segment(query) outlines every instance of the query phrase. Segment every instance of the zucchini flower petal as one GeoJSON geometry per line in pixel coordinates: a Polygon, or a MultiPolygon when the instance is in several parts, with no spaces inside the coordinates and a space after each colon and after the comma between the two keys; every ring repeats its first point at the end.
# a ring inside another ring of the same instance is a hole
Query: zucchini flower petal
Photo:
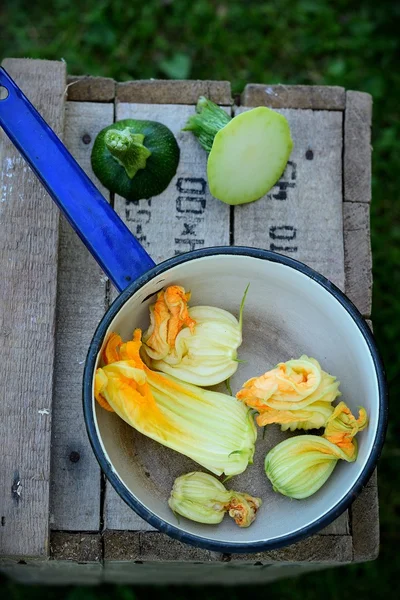
{"type": "MultiPolygon", "coordinates": [[[[208,306],[198,306],[189,308],[187,304],[190,297],[181,286],[171,286],[159,293],[155,304],[150,307],[150,327],[144,334],[143,357],[149,367],[177,377],[182,381],[202,386],[209,386],[217,384],[229,378],[238,369],[237,350],[242,341],[242,329],[241,316],[239,321],[230,313],[222,309],[208,306]]],[[[242,316],[243,301],[239,312],[242,316]]]]}
{"type": "Polygon", "coordinates": [[[333,471],[339,458],[351,463],[357,456],[350,457],[340,448],[323,437],[312,435],[301,435],[283,441],[276,446],[265,456],[265,471],[275,491],[291,498],[300,499],[306,498],[318,491],[327,480],[333,471]]]}
{"type": "Polygon", "coordinates": [[[192,472],[181,476],[176,479],[168,502],[170,507],[174,512],[194,521],[207,524],[217,524],[221,522],[226,512],[231,516],[240,527],[248,527],[255,519],[257,510],[261,505],[261,499],[237,492],[227,490],[221,482],[211,475],[199,472],[192,472]]]}
{"type": "Polygon", "coordinates": [[[106,374],[100,369],[96,374],[95,381],[95,385],[94,394],[97,401],[101,407],[110,412],[114,412],[113,408],[109,404],[105,399],[102,394],[103,390],[106,388],[108,381],[106,374]]]}
{"type": "MultiPolygon", "coordinates": [[[[140,432],[162,444],[187,456],[217,475],[224,473],[229,476],[243,472],[253,459],[256,436],[256,430],[250,410],[231,396],[202,389],[178,380],[171,376],[152,371],[143,362],[140,355],[141,341],[141,330],[135,330],[133,340],[117,345],[118,360],[97,369],[95,379],[95,398],[103,406],[107,403],[125,421],[140,432]]],[[[105,347],[115,348],[115,334],[112,333],[105,347]]]]}
{"type": "Polygon", "coordinates": [[[255,519],[257,511],[260,507],[262,503],[261,498],[253,497],[245,493],[230,491],[231,497],[228,508],[228,513],[230,517],[234,519],[235,523],[240,527],[249,527],[255,519]]]}
{"type": "Polygon", "coordinates": [[[321,369],[313,361],[307,360],[303,360],[308,357],[301,357],[301,359],[288,361],[285,363],[279,363],[277,367],[256,378],[252,378],[245,383],[242,390],[237,395],[238,398],[245,401],[249,405],[260,410],[265,406],[270,406],[276,408],[268,402],[277,403],[279,409],[279,402],[293,403],[294,404],[299,402],[314,392],[318,387],[321,381],[321,369]]]}
{"type": "Polygon", "coordinates": [[[155,304],[150,307],[150,327],[143,337],[146,344],[146,350],[150,358],[157,360],[161,360],[166,357],[170,350],[174,346],[176,338],[185,324],[192,332],[196,322],[189,316],[187,303],[190,298],[190,293],[186,294],[184,288],[180,286],[170,286],[164,291],[159,292],[155,304]]]}
{"type": "Polygon", "coordinates": [[[259,411],[257,421],[260,426],[272,423],[278,423],[282,425],[282,430],[308,429],[324,427],[327,419],[334,412],[331,403],[340,393],[338,389],[339,383],[336,378],[322,370],[318,362],[314,359],[303,355],[300,359],[278,364],[276,368],[259,377],[250,379],[237,394],[237,398],[259,411]]]}
{"type": "Polygon", "coordinates": [[[360,406],[359,411],[359,415],[358,420],[354,417],[350,410],[344,402],[340,402],[335,408],[333,413],[328,419],[323,437],[336,445],[340,448],[351,458],[357,454],[357,447],[353,439],[356,434],[367,426],[368,420],[366,410],[360,406]]]}
{"type": "Polygon", "coordinates": [[[105,365],[115,362],[121,359],[120,354],[120,347],[122,344],[122,340],[120,336],[114,333],[111,333],[108,338],[102,354],[102,358],[105,365]]]}
{"type": "Polygon", "coordinates": [[[276,423],[281,424],[281,430],[284,431],[288,430],[293,431],[297,429],[309,430],[310,429],[318,429],[324,427],[327,421],[333,412],[333,408],[329,403],[323,402],[316,402],[303,409],[295,410],[285,410],[267,409],[259,414],[256,419],[259,426],[265,426],[269,424],[276,423]]]}

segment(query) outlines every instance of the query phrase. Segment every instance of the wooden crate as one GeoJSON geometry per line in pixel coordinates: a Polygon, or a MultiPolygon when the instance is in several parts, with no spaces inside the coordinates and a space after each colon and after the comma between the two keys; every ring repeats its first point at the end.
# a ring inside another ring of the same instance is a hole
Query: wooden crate
{"type": "MultiPolygon", "coordinates": [[[[0,219],[1,223],[0,258],[2,277],[0,338],[4,356],[0,410],[0,570],[22,582],[75,583],[117,582],[158,584],[231,584],[263,582],[329,566],[375,559],[380,544],[376,474],[349,510],[323,531],[306,540],[280,550],[247,555],[225,555],[189,547],[152,529],[124,504],[103,477],[91,449],[84,425],[81,401],[81,381],[86,352],[95,328],[116,293],[98,266],[59,213],[20,156],[0,130],[0,219]]],[[[317,269],[345,291],[366,318],[370,317],[372,284],[369,221],[371,166],[370,130],[372,101],[368,94],[330,87],[248,85],[233,105],[230,83],[209,81],[137,81],[119,84],[108,78],[68,77],[64,62],[6,59],[3,64],[98,186],[90,167],[91,146],[98,132],[113,121],[128,117],[149,118],[161,121],[172,129],[182,150],[178,174],[160,198],[128,204],[99,187],[156,262],[191,249],[226,244],[264,247],[296,258],[317,269]],[[200,95],[205,94],[233,114],[261,105],[273,107],[288,118],[296,145],[283,177],[265,198],[255,203],[233,208],[211,198],[205,177],[206,155],[189,133],[180,131],[200,95]]]]}

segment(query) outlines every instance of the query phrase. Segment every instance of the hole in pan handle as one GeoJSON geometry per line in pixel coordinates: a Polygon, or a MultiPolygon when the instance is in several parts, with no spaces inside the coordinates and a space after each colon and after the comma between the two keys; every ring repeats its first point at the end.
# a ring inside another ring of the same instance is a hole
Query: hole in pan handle
{"type": "Polygon", "coordinates": [[[51,128],[44,120],[4,69],[0,67],[0,91],[5,88],[7,95],[3,93],[0,102],[0,125],[17,149],[23,156],[78,235],[116,287],[121,291],[139,276],[154,266],[154,262],[78,164],[51,128]]]}
{"type": "Polygon", "coordinates": [[[8,91],[6,87],[0,86],[0,101],[5,100],[8,96],[8,91]]]}

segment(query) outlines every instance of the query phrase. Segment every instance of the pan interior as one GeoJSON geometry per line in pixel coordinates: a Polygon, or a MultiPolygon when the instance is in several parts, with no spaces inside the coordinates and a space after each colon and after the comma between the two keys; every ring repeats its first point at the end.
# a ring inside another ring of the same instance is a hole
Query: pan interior
{"type": "MultiPolygon", "coordinates": [[[[254,463],[242,474],[231,479],[227,484],[228,488],[246,492],[262,498],[263,503],[253,526],[240,530],[228,516],[217,526],[202,525],[182,518],[178,521],[167,505],[167,500],[175,478],[190,471],[205,470],[191,460],[141,435],[115,415],[101,409],[94,400],[95,421],[102,447],[117,476],[132,496],[132,505],[137,501],[163,521],[188,534],[222,543],[248,544],[276,540],[303,529],[321,518],[330,511],[347,495],[362,472],[374,445],[379,411],[379,401],[376,371],[367,343],[354,320],[333,295],[310,277],[286,265],[245,255],[220,255],[216,254],[182,263],[155,277],[130,297],[110,323],[108,330],[117,332],[126,340],[131,338],[134,327],[147,328],[149,306],[154,300],[156,291],[171,284],[179,284],[192,292],[191,305],[211,305],[223,308],[238,316],[240,302],[245,288],[250,283],[244,314],[243,343],[239,350],[239,358],[244,360],[231,380],[233,393],[237,392],[244,381],[273,367],[279,362],[305,354],[319,360],[323,369],[337,376],[341,383],[342,398],[354,412],[360,404],[367,409],[370,421],[367,429],[358,435],[359,453],[356,463],[339,462],[328,482],[313,497],[300,501],[292,500],[273,492],[262,465],[267,451],[290,434],[280,432],[279,426],[268,426],[264,439],[259,427],[254,463]]],[[[222,384],[216,389],[226,393],[226,387],[222,384]]]]}

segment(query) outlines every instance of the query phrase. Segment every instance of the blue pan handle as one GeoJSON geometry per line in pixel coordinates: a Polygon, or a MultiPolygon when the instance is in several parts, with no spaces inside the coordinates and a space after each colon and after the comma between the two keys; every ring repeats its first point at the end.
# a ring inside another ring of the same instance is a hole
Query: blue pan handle
{"type": "Polygon", "coordinates": [[[23,156],[78,235],[116,287],[121,291],[139,276],[156,265],[88,177],[53,131],[36,110],[4,69],[0,67],[0,85],[7,89],[8,95],[5,99],[0,99],[0,125],[15,146],[23,156]]]}

